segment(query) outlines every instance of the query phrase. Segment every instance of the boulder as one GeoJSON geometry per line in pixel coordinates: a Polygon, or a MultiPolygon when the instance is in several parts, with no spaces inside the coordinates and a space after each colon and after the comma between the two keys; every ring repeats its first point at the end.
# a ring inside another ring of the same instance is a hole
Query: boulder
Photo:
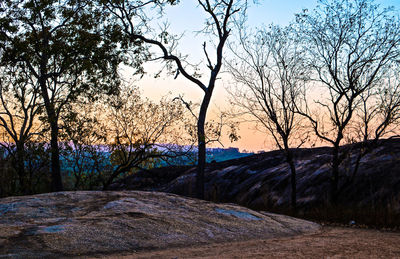
{"type": "Polygon", "coordinates": [[[315,232],[321,228],[318,224],[307,221],[270,213],[258,212],[232,204],[220,204],[158,192],[124,191],[104,191],[82,192],[62,192],[29,196],[11,197],[0,199],[0,257],[25,258],[51,258],[98,255],[109,255],[125,252],[130,253],[141,250],[158,249],[177,246],[186,246],[209,243],[235,241],[262,238],[280,237],[315,232]]]}

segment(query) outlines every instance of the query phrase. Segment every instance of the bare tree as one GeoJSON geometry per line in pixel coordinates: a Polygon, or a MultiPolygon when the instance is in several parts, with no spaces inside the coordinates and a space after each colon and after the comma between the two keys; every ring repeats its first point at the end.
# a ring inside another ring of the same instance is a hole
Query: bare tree
{"type": "Polygon", "coordinates": [[[358,127],[362,129],[356,132],[360,132],[359,141],[367,142],[369,140],[376,141],[385,136],[393,136],[397,134],[397,129],[400,116],[400,79],[399,66],[394,64],[392,65],[381,79],[377,87],[361,95],[361,99],[362,101],[356,112],[357,121],[361,122],[358,127]]]}
{"type": "MultiPolygon", "coordinates": [[[[164,59],[169,67],[176,66],[176,77],[180,74],[200,88],[204,93],[199,112],[197,124],[198,148],[198,170],[196,178],[196,188],[198,198],[204,198],[204,173],[206,161],[206,146],[205,125],[207,112],[223,61],[224,49],[227,40],[231,32],[232,20],[235,14],[239,12],[245,12],[247,1],[230,0],[226,1],[202,0],[197,0],[199,7],[209,16],[202,31],[216,38],[214,43],[215,49],[215,62],[212,62],[205,41],[203,47],[206,60],[206,65],[210,72],[208,79],[204,82],[198,78],[197,69],[192,73],[189,72],[184,60],[180,55],[172,53],[176,47],[175,43],[170,37],[166,29],[157,36],[146,36],[146,29],[140,26],[145,19],[138,19],[137,13],[141,13],[136,2],[108,0],[104,2],[107,9],[119,22],[122,27],[122,30],[132,43],[137,42],[143,42],[152,46],[161,51],[161,55],[159,55],[154,59],[164,59]]],[[[169,1],[173,3],[176,1],[169,1]]]]}
{"type": "Polygon", "coordinates": [[[301,90],[307,77],[307,72],[304,62],[304,56],[300,47],[294,29],[290,27],[283,28],[272,25],[268,28],[263,28],[254,33],[244,26],[244,22],[238,23],[240,33],[238,42],[230,47],[234,58],[228,62],[228,69],[237,83],[235,89],[230,91],[232,98],[232,103],[239,108],[240,115],[250,115],[259,126],[271,134],[278,147],[285,152],[286,160],[290,168],[291,190],[291,204],[293,213],[296,213],[296,170],[292,147],[301,145],[307,138],[305,133],[299,131],[303,129],[300,118],[295,109],[300,102],[301,90]]]}
{"type": "Polygon", "coordinates": [[[323,0],[313,13],[306,11],[296,16],[302,30],[304,46],[308,52],[310,68],[315,74],[315,86],[320,86],[326,98],[314,102],[321,117],[317,117],[310,106],[303,110],[299,109],[300,113],[309,119],[316,135],[322,140],[329,143],[333,146],[332,157],[331,200],[334,204],[337,199],[339,180],[340,176],[339,169],[345,155],[340,153],[340,146],[346,138],[347,131],[357,109],[363,103],[362,99],[369,92],[378,87],[381,80],[394,60],[399,54],[400,32],[400,23],[392,9],[383,9],[369,0],[349,0],[327,1],[323,0]]]}
{"type": "Polygon", "coordinates": [[[158,104],[142,97],[137,87],[130,85],[122,85],[119,95],[105,96],[94,102],[81,97],[78,102],[67,105],[69,111],[64,113],[62,117],[63,126],[60,133],[60,144],[64,170],[70,177],[66,178],[69,188],[78,189],[108,188],[113,182],[121,177],[133,174],[142,169],[147,169],[164,164],[168,164],[169,160],[174,160],[185,153],[179,145],[169,143],[187,143],[183,132],[183,118],[185,109],[180,102],[171,100],[164,96],[158,104]]]}
{"type": "Polygon", "coordinates": [[[116,178],[137,169],[141,169],[152,160],[160,160],[165,159],[171,156],[176,156],[168,145],[173,137],[181,133],[176,130],[176,126],[182,119],[184,109],[181,103],[165,99],[161,100],[160,103],[154,103],[149,100],[141,98],[136,88],[125,87],[119,96],[115,96],[111,98],[105,110],[102,119],[106,123],[104,127],[107,131],[107,140],[106,144],[108,152],[112,155],[110,158],[113,168],[109,175],[105,177],[103,185],[105,190],[116,178]]]}
{"type": "Polygon", "coordinates": [[[368,90],[360,96],[361,102],[355,111],[355,116],[353,121],[350,126],[350,133],[352,133],[350,141],[358,143],[354,147],[356,155],[353,160],[349,153],[349,163],[353,163],[349,167],[349,174],[346,180],[340,188],[339,193],[346,187],[353,183],[359,169],[361,159],[372,151],[378,146],[381,139],[385,137],[398,137],[398,128],[400,120],[400,78],[398,65],[393,64],[381,80],[376,88],[368,90]]]}

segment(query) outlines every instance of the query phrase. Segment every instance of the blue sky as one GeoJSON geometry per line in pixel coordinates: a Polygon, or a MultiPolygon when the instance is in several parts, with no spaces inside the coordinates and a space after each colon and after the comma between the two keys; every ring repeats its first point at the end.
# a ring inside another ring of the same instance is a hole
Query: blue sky
{"type": "MultiPolygon", "coordinates": [[[[195,40],[199,38],[203,35],[197,36],[191,33],[202,28],[204,21],[206,17],[204,11],[197,7],[197,0],[181,0],[180,5],[167,8],[165,17],[169,20],[171,30],[177,34],[185,32],[185,36],[182,40],[180,47],[181,51],[188,54],[192,51],[192,47],[196,47],[196,43],[201,51],[201,43],[195,40]]],[[[259,4],[256,5],[252,4],[248,11],[249,25],[253,27],[258,27],[272,23],[287,25],[294,18],[294,14],[300,12],[305,8],[312,9],[316,6],[317,2],[316,0],[259,0],[259,4]]]]}
{"type": "MultiPolygon", "coordinates": [[[[249,10],[249,21],[252,26],[260,26],[263,24],[277,23],[275,24],[286,25],[293,19],[295,13],[301,12],[305,8],[311,10],[315,8],[318,3],[318,0],[259,0],[259,4],[255,5],[253,3],[249,10]]],[[[198,29],[198,25],[202,22],[204,15],[200,8],[196,8],[197,4],[197,0],[181,0],[181,3],[177,6],[172,7],[167,9],[167,16],[174,28],[178,30],[198,29]]],[[[400,0],[376,0],[374,1],[382,6],[394,6],[400,9],[400,0]]]]}
{"type": "MultiPolygon", "coordinates": [[[[197,35],[192,32],[197,31],[203,28],[204,21],[206,17],[205,12],[199,7],[197,0],[181,0],[177,6],[168,7],[162,20],[167,20],[170,24],[169,30],[178,35],[185,33],[184,37],[180,40],[179,51],[183,54],[188,54],[192,62],[196,63],[203,58],[202,44],[205,39],[203,35],[197,35]]],[[[264,25],[268,25],[272,23],[282,25],[288,25],[294,19],[294,15],[305,9],[312,11],[318,4],[318,0],[258,0],[258,4],[251,4],[248,10],[248,19],[250,27],[260,27],[264,25]]],[[[374,1],[382,6],[394,6],[400,11],[400,0],[376,0],[374,1]]],[[[154,21],[156,24],[160,22],[156,19],[154,21]]]]}
{"type": "MultiPolygon", "coordinates": [[[[252,5],[249,9],[249,20],[252,25],[258,26],[262,24],[268,24],[272,22],[284,25],[289,23],[289,21],[293,18],[293,14],[299,12],[304,8],[311,9],[316,6],[317,1],[313,0],[261,0],[259,5],[252,5]]],[[[171,7],[167,9],[166,14],[174,29],[181,31],[183,30],[198,29],[204,19],[204,14],[200,8],[196,8],[197,4],[197,0],[181,0],[181,3],[177,6],[171,7]]]]}

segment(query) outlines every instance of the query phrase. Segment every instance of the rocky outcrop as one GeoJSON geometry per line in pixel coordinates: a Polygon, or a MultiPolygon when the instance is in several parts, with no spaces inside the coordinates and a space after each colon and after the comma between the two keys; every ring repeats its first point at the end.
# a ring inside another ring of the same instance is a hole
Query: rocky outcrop
{"type": "Polygon", "coordinates": [[[94,255],[101,255],[125,252],[131,253],[139,250],[156,249],[178,246],[185,246],[206,243],[286,236],[318,231],[320,227],[314,223],[285,216],[261,212],[257,212],[231,204],[217,204],[190,198],[184,198],[177,195],[153,192],[138,192],[134,191],[106,192],[94,191],[96,192],[66,192],[16,197],[11,197],[0,199],[0,257],[25,258],[53,258],[94,255]]]}
{"type": "MultiPolygon", "coordinates": [[[[290,173],[283,154],[279,151],[274,151],[248,157],[208,165],[206,172],[206,199],[221,202],[233,202],[253,209],[283,211],[288,209],[290,205],[290,173]]],[[[347,157],[341,167],[339,188],[340,192],[338,203],[341,207],[354,209],[358,207],[361,212],[367,209],[375,211],[380,208],[400,214],[400,139],[381,141],[378,146],[361,159],[358,172],[353,176],[353,171],[359,150],[359,145],[355,145],[343,147],[343,153],[347,153],[347,157]]],[[[330,174],[331,149],[327,147],[304,149],[295,150],[295,155],[297,175],[298,204],[300,211],[310,211],[327,203],[330,187],[330,174]]],[[[189,196],[194,196],[195,168],[189,168],[173,180],[166,183],[157,182],[157,174],[171,175],[175,171],[170,168],[161,168],[153,171],[143,171],[134,176],[122,180],[113,185],[115,190],[132,189],[157,190],[189,196]],[[148,184],[151,181],[159,184],[148,184]]]]}

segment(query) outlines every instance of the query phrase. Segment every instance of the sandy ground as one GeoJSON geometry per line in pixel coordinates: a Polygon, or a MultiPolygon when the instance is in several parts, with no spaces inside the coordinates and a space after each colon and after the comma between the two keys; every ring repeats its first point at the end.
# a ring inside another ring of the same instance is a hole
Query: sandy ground
{"type": "Polygon", "coordinates": [[[351,228],[325,227],[318,233],[291,237],[228,243],[213,244],[182,248],[173,248],[165,250],[139,252],[134,254],[106,257],[107,258],[120,258],[124,259],[131,258],[193,258],[292,258],[400,258],[400,233],[351,228]]]}

